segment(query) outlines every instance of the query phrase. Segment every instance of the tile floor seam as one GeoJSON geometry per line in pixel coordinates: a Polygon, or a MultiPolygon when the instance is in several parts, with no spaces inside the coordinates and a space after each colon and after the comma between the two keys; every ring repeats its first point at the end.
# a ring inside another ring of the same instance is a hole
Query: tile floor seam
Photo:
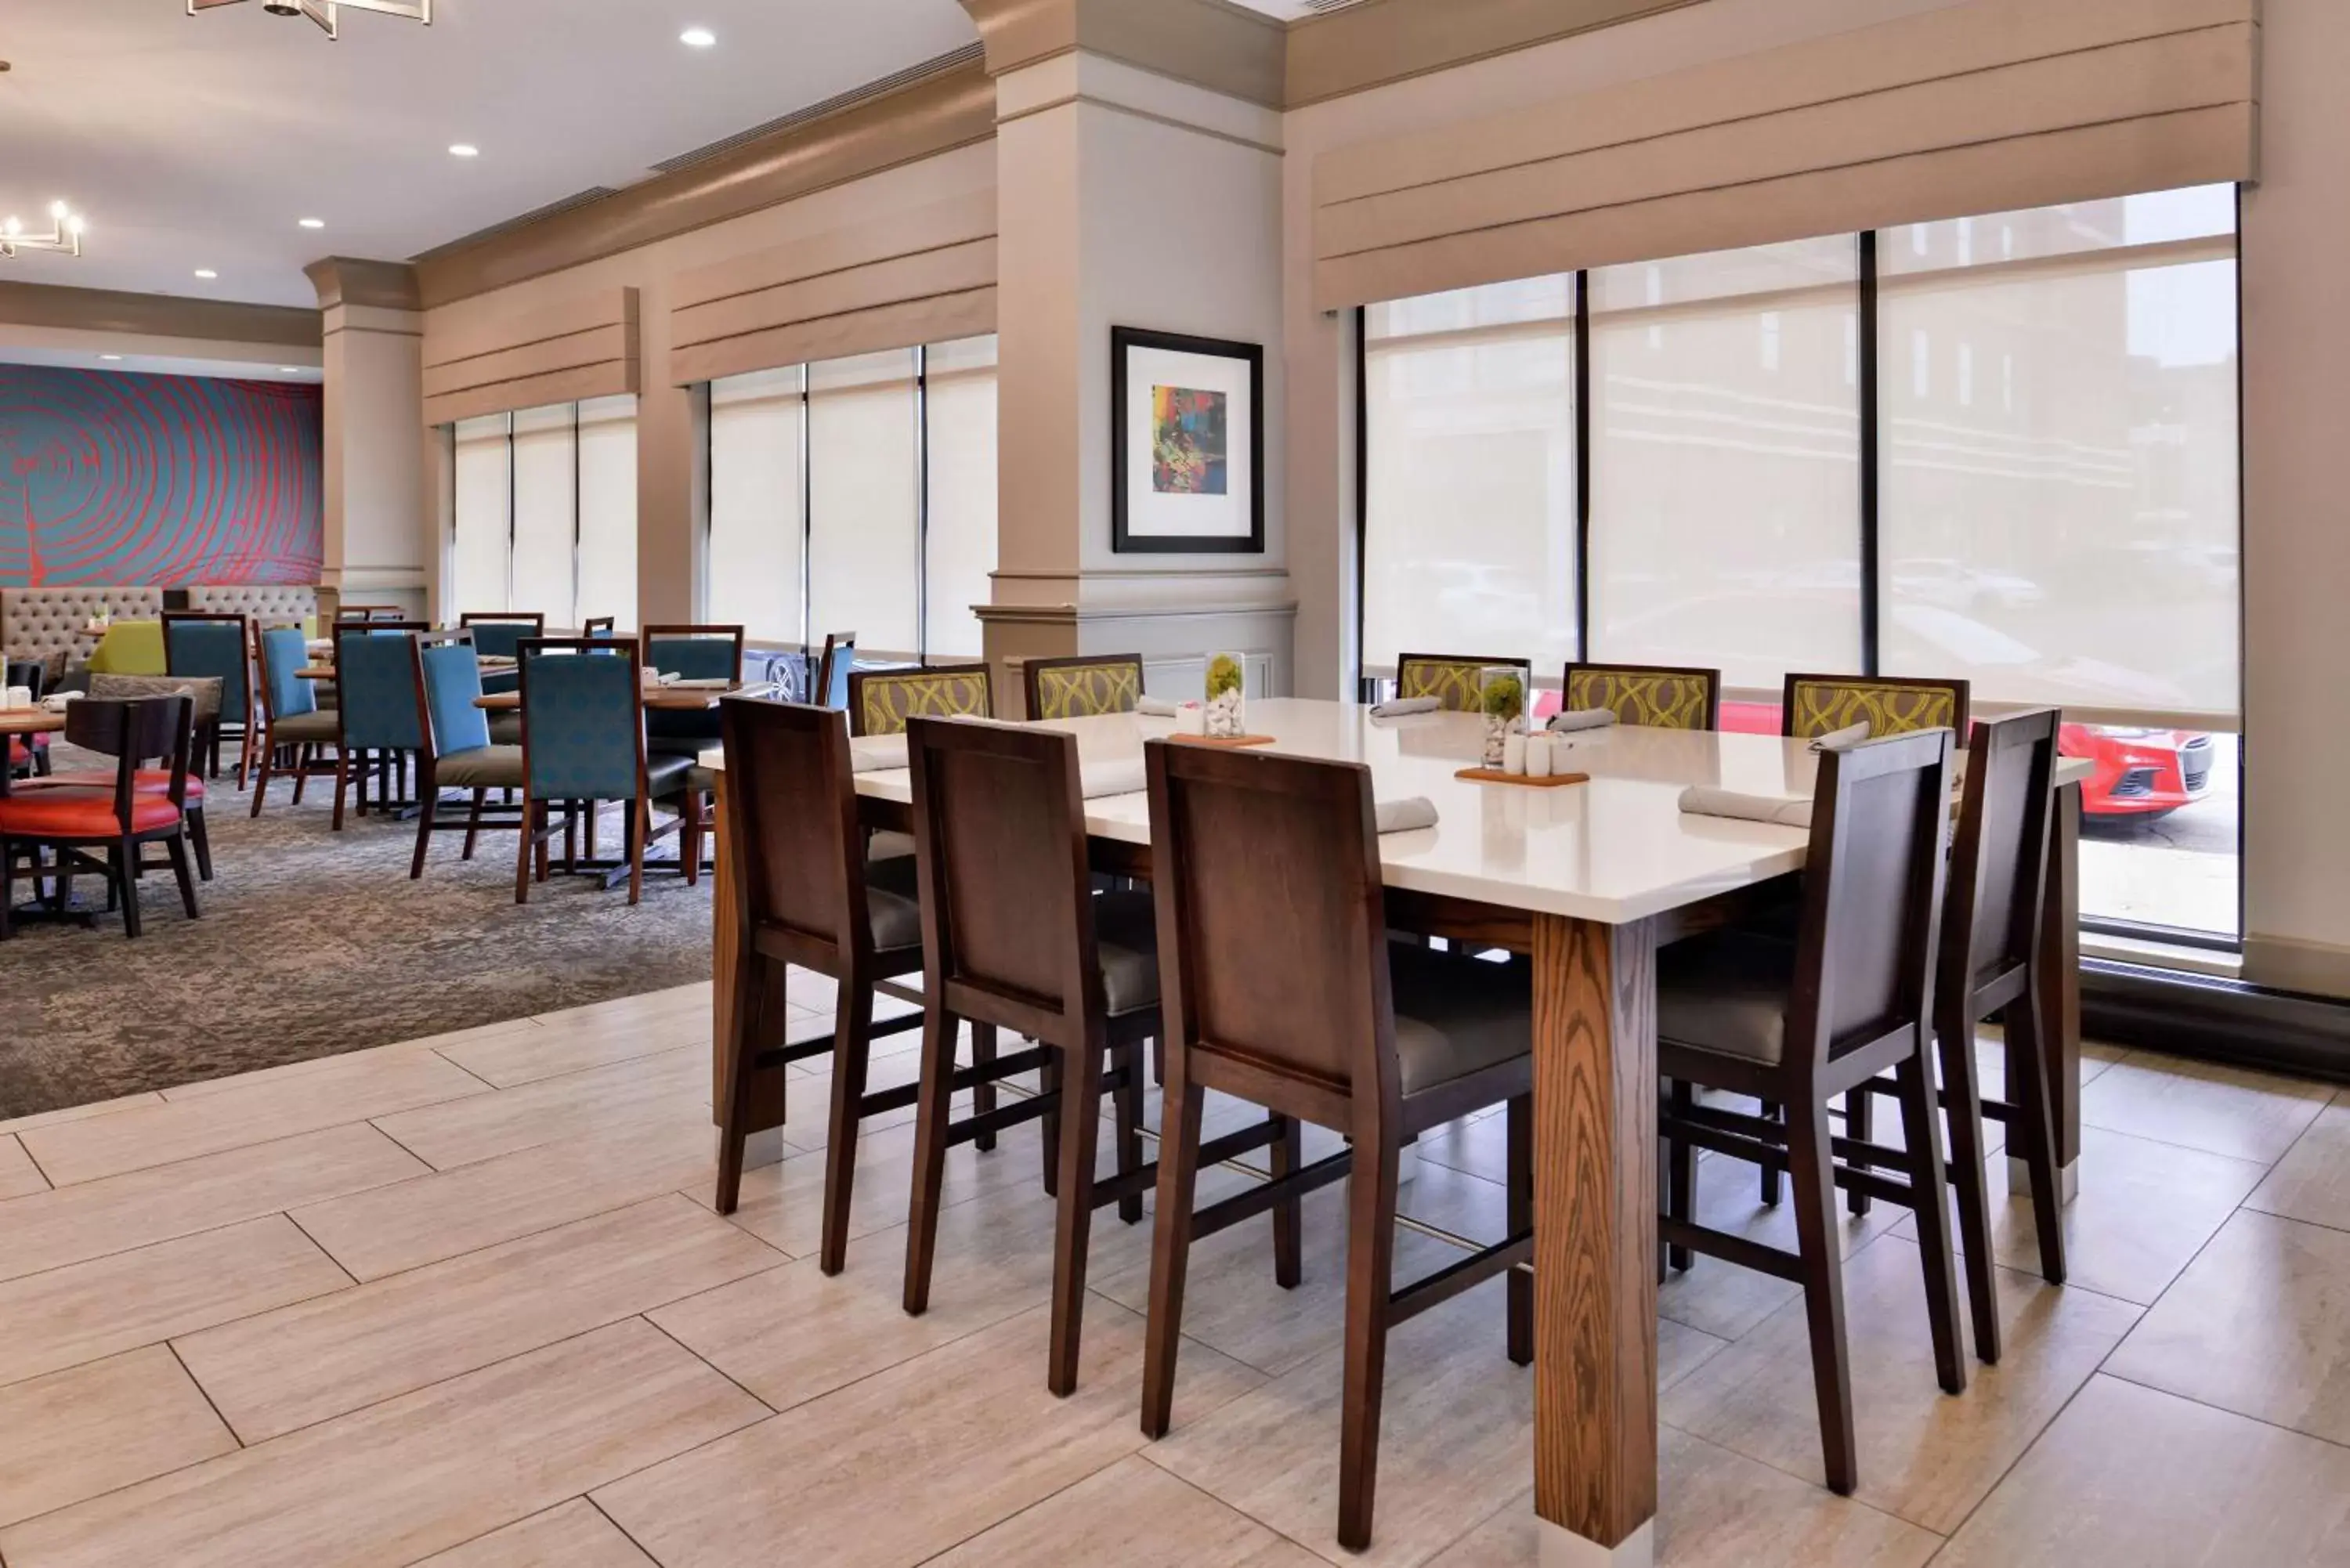
{"type": "MultiPolygon", "coordinates": [[[[168,1246],[202,1236],[211,1235],[273,1218],[291,1218],[284,1210],[274,1210],[259,1213],[248,1214],[215,1224],[210,1224],[117,1251],[68,1261],[0,1280],[0,1287],[14,1285],[23,1281],[37,1279],[67,1270],[92,1263],[130,1257],[154,1248],[168,1246]]],[[[161,1341],[150,1341],[140,1345],[124,1347],[124,1351],[145,1348],[161,1341]]],[[[26,1380],[21,1378],[0,1379],[0,1388],[26,1380]]],[[[223,1322],[236,1322],[259,1314],[247,1314],[223,1322]]],[[[303,1231],[304,1239],[316,1248],[317,1242],[303,1231]]],[[[296,1303],[282,1303],[277,1306],[266,1310],[275,1311],[296,1303]]],[[[348,1277],[348,1271],[342,1271],[339,1263],[335,1263],[336,1268],[348,1277]]],[[[338,1287],[338,1291],[320,1293],[327,1294],[338,1293],[343,1287],[338,1287]]],[[[335,1262],[329,1254],[327,1261],[335,1262]]],[[[75,1363],[78,1366],[88,1363],[75,1363]]],[[[41,1195],[31,1194],[26,1196],[36,1197],[41,1195]]],[[[318,1299],[311,1297],[303,1299],[318,1299]]]]}
{"type": "MultiPolygon", "coordinates": [[[[51,1179],[32,1149],[25,1144],[20,1135],[6,1135],[12,1138],[42,1181],[46,1191],[57,1191],[57,1184],[51,1179]]],[[[26,1198],[41,1196],[37,1193],[25,1193],[16,1196],[26,1198]]],[[[1,1201],[15,1201],[11,1199],[1,1201]]]]}
{"type": "Polygon", "coordinates": [[[486,1089],[494,1093],[498,1092],[502,1086],[488,1080],[449,1055],[441,1047],[430,1048],[429,1054],[437,1057],[483,1085],[486,1089]]]}
{"type": "MultiPolygon", "coordinates": [[[[2248,1195],[2228,1217],[2230,1220],[2241,1213],[2253,1214],[2267,1219],[2303,1225],[2341,1234],[2350,1234],[2350,1224],[2339,1224],[2257,1206],[2252,1201],[2252,1197],[2257,1196],[2257,1188],[2253,1195],[2248,1195]]],[[[2175,1277],[2171,1284],[2178,1282],[2175,1277]]]]}
{"type": "MultiPolygon", "coordinates": [[[[2156,1137],[2134,1129],[2114,1127],[2088,1119],[2085,1114],[2081,1127],[2116,1136],[2126,1137],[2164,1147],[2233,1160],[2242,1164],[2261,1167],[2265,1173],[2273,1169],[2275,1164],[2283,1158],[2290,1147],[2270,1160],[2156,1137]]],[[[2296,1144],[2301,1135],[2296,1135],[2296,1144]]]]}
{"type": "MultiPolygon", "coordinates": [[[[781,1414],[779,1407],[766,1400],[716,1363],[681,1339],[651,1318],[650,1313],[682,1304],[712,1293],[705,1291],[638,1314],[649,1326],[684,1352],[707,1366],[714,1373],[773,1415],[781,1414]]],[[[775,1271],[767,1270],[726,1282],[730,1285],[761,1278],[775,1271]]],[[[722,1285],[712,1287],[712,1291],[728,1287],[722,1285]]]]}
{"type": "Polygon", "coordinates": [[[1102,1465],[1001,1516],[966,1535],[913,1561],[907,1568],[922,1568],[949,1555],[979,1538],[1033,1511],[1074,1489],[1126,1462],[1131,1454],[1111,1458],[1102,1465]]]}
{"type": "MultiPolygon", "coordinates": [[[[215,1403],[210,1392],[206,1390],[182,1356],[178,1345],[173,1341],[166,1340],[163,1346],[172,1356],[190,1383],[204,1400],[208,1407],[240,1450],[248,1446],[215,1403]]],[[[206,1462],[199,1459],[198,1463],[206,1462]]]]}
{"type": "Polygon", "coordinates": [[[660,1561],[647,1545],[631,1534],[620,1521],[607,1511],[588,1493],[581,1493],[578,1499],[612,1527],[614,1531],[643,1554],[648,1561],[659,1564],[660,1561]]]}
{"type": "MultiPolygon", "coordinates": [[[[275,1211],[283,1217],[347,1279],[354,1289],[363,1282],[310,1232],[302,1224],[289,1209],[275,1211]]],[[[338,1291],[331,1293],[343,1293],[338,1291]]]]}
{"type": "Polygon", "coordinates": [[[2126,1373],[2108,1370],[2102,1366],[2092,1376],[2103,1376],[2139,1389],[2178,1400],[2223,1415],[2256,1424],[2268,1429],[2323,1444],[2331,1449],[2350,1454],[2350,1443],[2215,1403],[2211,1399],[2181,1392],[2126,1373]]]}

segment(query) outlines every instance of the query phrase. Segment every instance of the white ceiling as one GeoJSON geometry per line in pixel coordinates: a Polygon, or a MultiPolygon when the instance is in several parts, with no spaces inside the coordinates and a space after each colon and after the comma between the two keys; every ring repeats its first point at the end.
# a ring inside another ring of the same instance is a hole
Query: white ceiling
{"type": "Polygon", "coordinates": [[[302,19],[270,16],[256,0],[190,18],[181,0],[0,0],[0,56],[14,63],[0,82],[0,210],[41,224],[49,201],[66,197],[90,224],[81,259],[28,253],[0,264],[0,279],[300,306],[316,304],[301,266],[328,254],[400,260],[597,185],[620,186],[645,177],[650,166],[969,44],[977,33],[957,0],[436,0],[434,25],[345,9],[338,43],[302,19]],[[696,51],[677,41],[689,24],[712,28],[718,47],[696,51]],[[459,140],[479,146],[478,159],[456,160],[445,149],[459,140]],[[296,227],[305,215],[326,220],[320,232],[296,227]]]}

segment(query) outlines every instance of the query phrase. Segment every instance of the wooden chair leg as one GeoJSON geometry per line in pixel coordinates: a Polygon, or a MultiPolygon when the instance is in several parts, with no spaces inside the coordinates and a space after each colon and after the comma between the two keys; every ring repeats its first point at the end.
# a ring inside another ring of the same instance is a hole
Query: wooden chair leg
{"type": "Polygon", "coordinates": [[[697,791],[688,791],[683,799],[684,810],[680,827],[681,851],[686,884],[690,887],[698,887],[701,873],[702,827],[705,806],[703,793],[697,791]]]}
{"type": "Polygon", "coordinates": [[[460,859],[470,861],[473,857],[482,823],[486,795],[486,787],[477,786],[472,791],[470,810],[460,859]]]}
{"type": "MultiPolygon", "coordinates": [[[[1666,1170],[1666,1211],[1670,1218],[1686,1222],[1694,1222],[1699,1153],[1695,1147],[1685,1140],[1669,1140],[1666,1170]]],[[[1695,1107],[1695,1087],[1687,1081],[1674,1081],[1670,1090],[1670,1106],[1675,1116],[1687,1116],[1695,1107]]],[[[1689,1270],[1694,1263],[1694,1252],[1686,1247],[1667,1246],[1664,1262],[1669,1269],[1689,1270]]]]}
{"type": "Polygon", "coordinates": [[[1101,1115],[1104,1044],[1097,1035],[1062,1052],[1062,1096],[1055,1118],[1061,1125],[1059,1180],[1047,1386],[1055,1397],[1066,1397],[1076,1391],[1078,1376],[1086,1278],[1101,1115]]]}
{"type": "Polygon", "coordinates": [[[195,863],[200,879],[208,882],[213,877],[205,809],[201,805],[195,805],[186,812],[187,831],[193,851],[195,863]]]}
{"type": "Polygon", "coordinates": [[[2032,1178],[2032,1200],[2044,1279],[2056,1285],[2064,1282],[2067,1272],[2062,1221],[2061,1174],[2058,1162],[2049,1044],[2042,1027],[2039,965],[2033,964],[2023,997],[2005,1009],[2004,1020],[2012,1045],[2009,1060],[2032,1062],[2037,1070],[2028,1075],[2010,1073],[2024,1081],[2007,1085],[2006,1099],[2017,1108],[2008,1127],[2009,1148],[2024,1158],[2032,1178]]]}
{"type": "MultiPolygon", "coordinates": [[[[1764,1166],[1760,1172],[1760,1198],[1764,1204],[1775,1207],[1782,1199],[1782,1175],[1777,1169],[1764,1166]]],[[[1778,1121],[1784,1119],[1783,1107],[1775,1102],[1764,1101],[1760,1103],[1759,1113],[1764,1119],[1778,1121]]]]}
{"type": "MultiPolygon", "coordinates": [[[[1508,1233],[1513,1238],[1532,1233],[1534,1212],[1534,1118],[1531,1095],[1513,1097],[1506,1105],[1507,1165],[1506,1219],[1508,1233]]],[[[1534,1279],[1527,1270],[1516,1267],[1508,1273],[1505,1283],[1508,1356],[1514,1365],[1532,1366],[1534,1352],[1534,1279]]]]}
{"type": "MultiPolygon", "coordinates": [[[[1864,1085],[1848,1092],[1845,1097],[1845,1115],[1846,1136],[1856,1140],[1870,1141],[1873,1136],[1875,1095],[1864,1085]]],[[[1870,1195],[1856,1188],[1845,1193],[1847,1212],[1856,1218],[1870,1213],[1873,1199],[1870,1195]]]]}
{"type": "MultiPolygon", "coordinates": [[[[1125,1076],[1115,1095],[1118,1173],[1123,1176],[1142,1168],[1145,1163],[1142,1137],[1145,1055],[1138,1044],[1120,1048],[1116,1064],[1125,1076]]],[[[1145,1210],[1139,1191],[1119,1200],[1118,1214],[1122,1222],[1131,1225],[1140,1222],[1145,1210]]]]}
{"type": "MultiPolygon", "coordinates": [[[[338,747],[336,766],[336,779],[335,796],[330,830],[339,832],[344,827],[346,794],[351,784],[351,760],[349,753],[346,749],[338,747]]],[[[296,798],[297,805],[299,798],[299,784],[297,775],[296,798]]]]}
{"type": "Polygon", "coordinates": [[[1165,1436],[1170,1428],[1200,1149],[1204,1094],[1181,1072],[1180,1055],[1165,1083],[1149,1290],[1147,1307],[1145,1363],[1140,1421],[1143,1433],[1153,1440],[1165,1436]]]}
{"type": "MultiPolygon", "coordinates": [[[[868,1076],[874,993],[869,984],[844,978],[837,990],[832,1087],[822,1219],[819,1267],[826,1275],[837,1275],[843,1270],[848,1240],[858,1139],[868,1076]]],[[[946,1070],[951,1074],[953,1051],[948,1044],[946,1070]]],[[[939,1128],[942,1173],[944,1123],[939,1128]]],[[[924,1070],[928,1072],[930,1043],[926,1034],[924,1070]]]]}
{"type": "Polygon", "coordinates": [[[1929,1061],[1920,1050],[1896,1067],[1911,1187],[1918,1200],[1912,1210],[1922,1262],[1929,1322],[1940,1386],[1952,1396],[1963,1392],[1967,1384],[1967,1362],[1960,1342],[1959,1295],[1951,1246],[1946,1169],[1941,1152],[1940,1116],[1929,1061]]]}
{"type": "MultiPolygon", "coordinates": [[[[1059,1187],[1059,1145],[1060,1123],[1057,1116],[1048,1115],[1040,1120],[1042,1154],[1042,1184],[1045,1196],[1057,1197],[1059,1187]]],[[[1040,1090],[1046,1095],[1059,1094],[1063,1080],[1059,1051],[1049,1053],[1039,1071],[1040,1090]]]]}
{"type": "Polygon", "coordinates": [[[1337,1536],[1341,1545],[1355,1552],[1367,1549],[1371,1540],[1392,1271],[1398,1188],[1398,1147],[1388,1137],[1377,1132],[1367,1137],[1358,1132],[1348,1189],[1348,1273],[1346,1309],[1337,1536]]]}
{"type": "MultiPolygon", "coordinates": [[[[1284,1290],[1295,1289],[1302,1280],[1302,1197],[1294,1194],[1277,1203],[1273,1212],[1276,1285],[1284,1290]]],[[[1268,1118],[1278,1129],[1269,1150],[1270,1171],[1275,1182],[1294,1174],[1302,1167],[1302,1127],[1295,1119],[1273,1114],[1268,1118]]]]}
{"type": "Polygon", "coordinates": [[[919,1315],[927,1311],[934,1259],[951,1095],[951,1082],[960,1023],[933,992],[926,1001],[918,1095],[913,1177],[909,1212],[907,1260],[903,1285],[903,1307],[909,1314],[919,1315]]]}
{"type": "Polygon", "coordinates": [[[265,744],[260,754],[255,784],[255,790],[249,815],[256,820],[261,814],[267,787],[272,775],[276,752],[276,747],[265,744]]]}
{"type": "Polygon", "coordinates": [[[167,850],[187,919],[193,919],[201,918],[193,876],[192,870],[189,842],[185,833],[173,835],[167,842],[167,850]]]}
{"type": "Polygon", "coordinates": [[[640,902],[643,880],[645,850],[651,826],[650,801],[640,794],[631,804],[629,809],[633,830],[629,854],[630,872],[629,903],[633,907],[640,902]]]}
{"type": "Polygon", "coordinates": [[[515,900],[518,905],[526,904],[530,887],[533,852],[539,824],[544,820],[545,805],[525,798],[523,805],[521,826],[518,841],[515,883],[515,900]]]}
{"type": "MultiPolygon", "coordinates": [[[[14,875],[16,851],[9,839],[0,836],[0,942],[9,940],[12,934],[11,921],[14,900],[14,875]]],[[[39,897],[39,880],[36,873],[34,883],[35,898],[39,897]]]]}
{"type": "MultiPolygon", "coordinates": [[[[975,1065],[984,1066],[993,1064],[997,1056],[997,1037],[995,1025],[973,1022],[969,1025],[972,1045],[972,1055],[975,1065]]],[[[993,1082],[974,1085],[972,1092],[973,1115],[985,1116],[994,1111],[998,1104],[998,1089],[993,1082]]],[[[993,1130],[978,1134],[972,1141],[977,1152],[992,1152],[997,1146],[997,1136],[993,1130]]]]}
{"type": "Polygon", "coordinates": [[[126,838],[117,843],[109,848],[109,877],[120,895],[126,939],[136,939],[143,933],[136,883],[137,848],[135,841],[126,838]]]}
{"type": "Polygon", "coordinates": [[[411,879],[420,879],[422,876],[437,811],[438,794],[433,769],[420,762],[418,774],[418,798],[419,805],[416,840],[411,857],[411,879]]]}
{"type": "Polygon", "coordinates": [[[1940,998],[1949,1004],[1936,1032],[1944,1106],[1951,1141],[1947,1178],[1955,1201],[1976,1356],[1986,1364],[1996,1364],[2002,1354],[1995,1282],[1997,1269],[1990,1231],[1982,1118],[1973,1048],[1973,1031],[1961,998],[1940,998]]]}
{"type": "Polygon", "coordinates": [[[1826,1481],[1831,1491],[1849,1496],[1857,1485],[1856,1448],[1841,1276],[1840,1238],[1833,1176],[1831,1129],[1824,1104],[1796,1103],[1784,1106],[1804,1298],[1826,1481]]]}
{"type": "MultiPolygon", "coordinates": [[[[762,1037],[765,961],[754,952],[744,952],[733,967],[728,1061],[713,1206],[720,1215],[733,1214],[737,1210],[754,1093],[754,1064],[762,1037]]],[[[477,803],[483,792],[476,790],[477,803]]]]}

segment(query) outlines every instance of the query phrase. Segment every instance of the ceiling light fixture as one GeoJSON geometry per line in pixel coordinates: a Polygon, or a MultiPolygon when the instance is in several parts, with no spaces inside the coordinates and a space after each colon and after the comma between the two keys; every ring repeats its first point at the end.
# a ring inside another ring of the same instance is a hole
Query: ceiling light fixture
{"type": "Polygon", "coordinates": [[[304,229],[312,230],[323,229],[325,225],[324,220],[313,217],[305,217],[297,220],[298,226],[304,229]]]}
{"type": "Polygon", "coordinates": [[[299,368],[291,366],[282,366],[278,368],[281,373],[289,374],[300,374],[299,368]]]}
{"type": "Polygon", "coordinates": [[[99,356],[102,361],[118,362],[121,360],[123,357],[120,354],[110,353],[105,353],[99,356]]]}
{"type": "Polygon", "coordinates": [[[216,270],[209,268],[196,268],[193,275],[196,278],[206,280],[217,279],[218,275],[216,270]]]}
{"type": "MultiPolygon", "coordinates": [[[[263,9],[274,16],[307,16],[333,41],[338,38],[338,12],[343,8],[367,11],[415,20],[428,26],[432,23],[432,0],[264,0],[263,9]]],[[[187,14],[192,16],[223,5],[239,4],[243,0],[187,0],[187,14]]]]}
{"type": "Polygon", "coordinates": [[[712,47],[717,41],[715,34],[709,28],[699,26],[688,26],[680,34],[680,41],[688,47],[699,49],[712,47]]]}
{"type": "Polygon", "coordinates": [[[0,257],[13,258],[25,250],[61,252],[77,257],[81,254],[81,239],[87,229],[84,218],[71,213],[65,200],[54,201],[47,209],[52,226],[47,234],[26,233],[20,219],[13,214],[0,221],[0,257]]]}
{"type": "Polygon", "coordinates": [[[471,159],[479,156],[479,149],[473,144],[461,142],[451,145],[448,149],[450,154],[460,159],[471,159]]]}

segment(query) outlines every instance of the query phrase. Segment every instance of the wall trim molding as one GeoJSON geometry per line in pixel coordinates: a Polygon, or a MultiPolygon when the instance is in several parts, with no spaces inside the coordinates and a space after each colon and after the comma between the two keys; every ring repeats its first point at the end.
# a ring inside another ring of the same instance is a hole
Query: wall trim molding
{"type": "Polygon", "coordinates": [[[413,312],[421,308],[415,268],[408,264],[343,257],[328,257],[310,264],[303,270],[316,289],[321,311],[346,306],[413,312]]]}
{"type": "Polygon", "coordinates": [[[1357,5],[1292,24],[1288,29],[1284,89],[1284,107],[1299,108],[1698,4],[1700,0],[1365,0],[1357,5]]]}
{"type": "Polygon", "coordinates": [[[0,281],[0,323],[78,331],[115,333],[217,342],[317,348],[323,339],[323,313],[317,309],[252,305],[172,296],[0,281]]]}
{"type": "Polygon", "coordinates": [[[981,31],[988,74],[997,76],[1082,50],[1274,109],[1283,108],[1289,28],[1279,20],[1222,0],[961,0],[981,31]]]}
{"type": "Polygon", "coordinates": [[[636,249],[937,154],[993,140],[995,107],[994,87],[981,61],[972,61],[941,70],[886,94],[759,138],[690,166],[483,239],[424,253],[413,263],[421,305],[428,309],[636,249]]]}

